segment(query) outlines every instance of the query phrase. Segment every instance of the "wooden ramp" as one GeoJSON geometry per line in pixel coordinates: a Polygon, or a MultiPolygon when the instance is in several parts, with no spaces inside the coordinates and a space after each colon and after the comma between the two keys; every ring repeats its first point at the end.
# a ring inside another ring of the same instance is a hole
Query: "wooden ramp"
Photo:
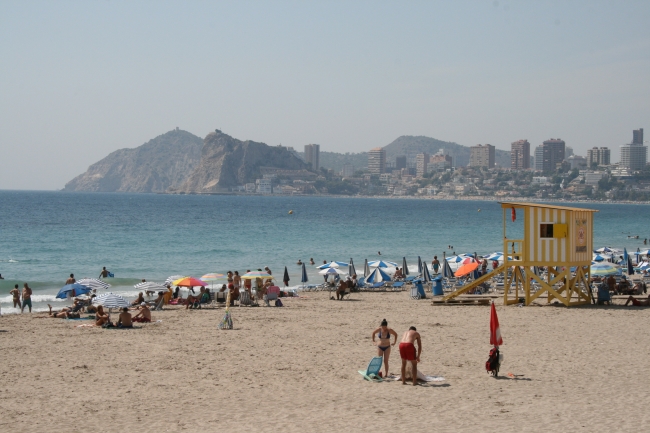
{"type": "Polygon", "coordinates": [[[505,270],[505,264],[501,264],[501,265],[494,269],[493,271],[489,272],[470,283],[461,287],[457,290],[453,292],[448,294],[442,298],[442,302],[446,302],[475,288],[481,284],[489,280],[505,270]]]}

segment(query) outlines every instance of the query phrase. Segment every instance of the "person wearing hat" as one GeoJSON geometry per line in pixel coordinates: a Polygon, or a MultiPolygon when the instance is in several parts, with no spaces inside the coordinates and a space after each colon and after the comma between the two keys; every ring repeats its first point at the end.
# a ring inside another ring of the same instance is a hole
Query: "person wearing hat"
{"type": "Polygon", "coordinates": [[[379,341],[377,344],[378,356],[383,358],[385,373],[384,377],[388,377],[389,367],[389,363],[388,363],[391,351],[391,347],[395,345],[397,341],[398,335],[395,331],[390,328],[388,328],[386,319],[383,319],[379,327],[372,332],[372,342],[375,343],[375,336],[379,341]],[[391,334],[394,338],[392,345],[390,341],[391,334]]]}
{"type": "Polygon", "coordinates": [[[140,303],[140,311],[137,315],[133,316],[132,321],[135,322],[146,323],[150,323],[151,321],[151,312],[145,302],[140,303]]]}

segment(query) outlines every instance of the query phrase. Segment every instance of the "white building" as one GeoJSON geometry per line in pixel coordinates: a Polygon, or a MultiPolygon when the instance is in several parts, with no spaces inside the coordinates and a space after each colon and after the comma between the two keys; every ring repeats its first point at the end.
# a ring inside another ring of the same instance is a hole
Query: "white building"
{"type": "Polygon", "coordinates": [[[647,147],[642,144],[634,143],[629,144],[625,144],[621,146],[621,156],[620,167],[627,168],[633,171],[637,170],[641,170],[645,167],[647,159],[647,147]]]}
{"type": "Polygon", "coordinates": [[[267,179],[259,179],[256,181],[257,185],[257,192],[261,194],[272,194],[273,190],[271,180],[267,179]]]}
{"type": "Polygon", "coordinates": [[[587,171],[584,175],[585,183],[586,185],[597,186],[599,181],[604,177],[605,173],[603,172],[597,172],[587,171]]]}

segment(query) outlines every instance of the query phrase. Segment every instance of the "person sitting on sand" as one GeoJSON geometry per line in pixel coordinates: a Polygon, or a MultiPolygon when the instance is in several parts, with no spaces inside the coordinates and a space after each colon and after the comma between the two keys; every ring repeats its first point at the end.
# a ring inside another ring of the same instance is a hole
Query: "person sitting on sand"
{"type": "Polygon", "coordinates": [[[20,309],[21,307],[20,293],[19,286],[18,284],[15,284],[14,289],[8,293],[12,295],[13,301],[13,307],[16,308],[16,307],[20,309]]]}
{"type": "Polygon", "coordinates": [[[153,301],[153,305],[156,307],[161,306],[164,300],[164,292],[159,290],[157,298],[153,301]]]}
{"type": "Polygon", "coordinates": [[[339,300],[343,300],[347,287],[348,287],[346,282],[342,280],[341,280],[337,288],[336,293],[336,299],[339,300]]]}
{"type": "Polygon", "coordinates": [[[398,267],[397,266],[394,276],[394,280],[396,280],[396,281],[404,277],[403,276],[401,269],[398,267]]]}
{"type": "Polygon", "coordinates": [[[131,303],[132,306],[135,306],[140,304],[145,301],[144,297],[143,292],[139,292],[138,298],[131,303]]]}
{"type": "Polygon", "coordinates": [[[119,328],[131,328],[133,327],[131,314],[128,311],[128,307],[123,307],[122,311],[119,316],[117,324],[118,329],[119,328]]]}
{"type": "Polygon", "coordinates": [[[420,362],[420,357],[422,349],[422,345],[420,335],[414,326],[411,326],[408,331],[405,332],[399,345],[400,355],[402,359],[401,376],[402,384],[406,384],[406,365],[408,360],[411,363],[412,367],[413,386],[417,385],[417,363],[420,362]],[[417,356],[416,353],[416,349],[414,343],[417,343],[417,356]]]}
{"type": "Polygon", "coordinates": [[[625,275],[622,275],[620,281],[618,285],[617,292],[620,294],[629,294],[630,286],[630,282],[626,279],[625,275]]]}
{"type": "Polygon", "coordinates": [[[178,285],[174,291],[173,295],[173,299],[178,299],[179,295],[180,288],[178,285]]]}
{"type": "Polygon", "coordinates": [[[146,303],[143,302],[140,307],[140,309],[139,313],[132,317],[132,322],[150,323],[151,321],[151,312],[148,307],[146,303]]]}
{"type": "Polygon", "coordinates": [[[78,312],[73,312],[66,309],[64,309],[58,312],[53,312],[50,304],[48,304],[49,310],[49,317],[54,318],[73,319],[80,318],[80,313],[78,312]]]}
{"type": "Polygon", "coordinates": [[[110,317],[108,313],[104,312],[104,309],[102,305],[99,305],[95,314],[96,320],[95,325],[98,326],[102,326],[107,323],[110,323],[109,318],[110,320],[110,317]]]}
{"type": "Polygon", "coordinates": [[[633,307],[634,306],[650,306],[650,294],[646,300],[638,300],[632,296],[629,296],[625,304],[626,307],[631,302],[633,307]]]}
{"type": "Polygon", "coordinates": [[[90,297],[88,305],[86,307],[86,312],[90,314],[92,313],[96,313],[97,309],[97,307],[92,304],[93,299],[97,296],[94,294],[90,297]]]}
{"type": "Polygon", "coordinates": [[[377,345],[378,352],[377,357],[383,357],[385,372],[384,377],[387,377],[389,373],[389,358],[391,351],[391,347],[395,345],[397,341],[398,335],[395,331],[390,328],[388,328],[386,319],[383,319],[379,327],[372,332],[372,342],[375,343],[375,335],[379,341],[377,345]],[[390,340],[392,334],[394,337],[394,341],[391,346],[390,340]]]}

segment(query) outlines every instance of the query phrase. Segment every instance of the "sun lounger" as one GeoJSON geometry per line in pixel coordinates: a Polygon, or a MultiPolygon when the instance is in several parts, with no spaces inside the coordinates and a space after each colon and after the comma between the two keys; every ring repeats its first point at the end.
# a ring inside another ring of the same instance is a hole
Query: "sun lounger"
{"type": "Polygon", "coordinates": [[[244,306],[251,306],[253,302],[251,298],[251,293],[245,290],[239,293],[239,298],[238,303],[239,301],[239,307],[244,306]]]}
{"type": "Polygon", "coordinates": [[[270,287],[269,287],[265,296],[264,297],[264,301],[267,306],[270,306],[270,302],[273,301],[277,300],[279,298],[280,288],[277,286],[272,286],[270,287]]]}
{"type": "Polygon", "coordinates": [[[383,357],[375,357],[371,359],[366,370],[359,370],[358,372],[363,376],[365,380],[367,380],[375,382],[379,382],[383,380],[379,375],[379,373],[383,363],[383,357]]]}
{"type": "Polygon", "coordinates": [[[224,290],[224,292],[216,292],[215,297],[215,302],[219,304],[225,304],[227,299],[227,294],[224,290]]]}
{"type": "Polygon", "coordinates": [[[405,278],[406,281],[411,282],[417,278],[416,276],[409,276],[405,278]]]}
{"type": "Polygon", "coordinates": [[[401,291],[405,283],[403,282],[394,282],[392,286],[393,291],[401,291]]]}

